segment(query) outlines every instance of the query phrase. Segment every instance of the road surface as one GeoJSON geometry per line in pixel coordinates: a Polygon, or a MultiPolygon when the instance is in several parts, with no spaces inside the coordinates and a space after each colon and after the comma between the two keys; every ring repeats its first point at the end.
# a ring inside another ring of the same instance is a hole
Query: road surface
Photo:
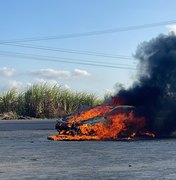
{"type": "Polygon", "coordinates": [[[25,120],[21,121],[17,121],[0,121],[0,180],[64,180],[90,180],[96,179],[105,180],[130,180],[145,179],[147,180],[170,179],[176,180],[176,140],[172,139],[158,140],[133,141],[129,142],[101,141],[98,142],[94,141],[71,142],[65,141],[57,142],[48,140],[47,137],[57,132],[54,130],[55,120],[25,120]]]}

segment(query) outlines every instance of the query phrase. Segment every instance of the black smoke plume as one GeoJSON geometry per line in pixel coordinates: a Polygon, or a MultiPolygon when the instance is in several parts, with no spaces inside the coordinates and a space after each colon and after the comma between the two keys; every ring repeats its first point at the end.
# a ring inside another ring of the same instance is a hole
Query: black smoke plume
{"type": "Polygon", "coordinates": [[[115,97],[123,100],[124,104],[132,105],[136,107],[137,111],[137,115],[145,117],[147,126],[146,130],[155,132],[157,136],[167,136],[176,130],[176,35],[172,34],[167,35],[160,35],[156,38],[153,39],[148,42],[144,42],[138,46],[135,56],[139,61],[139,74],[136,82],[128,89],[121,89],[115,97]]]}

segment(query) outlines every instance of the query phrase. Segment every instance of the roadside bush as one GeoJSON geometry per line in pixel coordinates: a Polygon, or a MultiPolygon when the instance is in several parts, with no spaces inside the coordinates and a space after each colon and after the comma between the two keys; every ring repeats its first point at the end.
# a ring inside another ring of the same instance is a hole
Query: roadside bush
{"type": "Polygon", "coordinates": [[[14,89],[11,90],[5,93],[0,96],[0,113],[2,114],[6,112],[10,112],[15,114],[18,116],[23,117],[48,118],[55,118],[71,114],[83,109],[83,107],[92,107],[102,102],[102,101],[97,99],[97,97],[93,94],[88,93],[84,92],[75,92],[65,89],[64,89],[59,86],[50,86],[46,84],[42,84],[38,85],[34,85],[28,88],[26,91],[22,92],[18,92],[14,89]]]}
{"type": "Polygon", "coordinates": [[[12,112],[16,110],[17,101],[17,97],[18,95],[16,89],[12,89],[12,90],[7,91],[9,92],[3,93],[0,97],[0,113],[9,112],[11,111],[12,112]]]}

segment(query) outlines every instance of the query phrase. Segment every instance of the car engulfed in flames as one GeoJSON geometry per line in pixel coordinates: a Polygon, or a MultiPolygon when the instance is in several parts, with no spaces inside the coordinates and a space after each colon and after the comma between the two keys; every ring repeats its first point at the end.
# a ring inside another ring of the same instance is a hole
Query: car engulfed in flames
{"type": "Polygon", "coordinates": [[[107,106],[103,105],[101,106],[97,106],[88,110],[83,111],[71,116],[66,116],[58,120],[55,127],[58,132],[58,134],[48,137],[48,139],[55,140],[93,140],[127,140],[131,139],[135,137],[148,137],[152,138],[156,136],[152,133],[145,131],[145,119],[142,117],[137,117],[135,114],[135,107],[133,106],[121,105],[123,106],[107,106]]]}

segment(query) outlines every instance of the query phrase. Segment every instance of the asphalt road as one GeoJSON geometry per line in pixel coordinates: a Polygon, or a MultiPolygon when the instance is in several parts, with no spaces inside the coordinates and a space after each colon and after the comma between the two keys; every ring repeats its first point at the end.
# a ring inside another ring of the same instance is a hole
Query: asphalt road
{"type": "Polygon", "coordinates": [[[140,179],[145,180],[171,179],[176,180],[176,140],[172,139],[158,140],[147,140],[126,142],[106,141],[87,141],[73,142],[63,141],[57,142],[48,140],[47,137],[57,132],[54,130],[55,120],[35,121],[26,120],[22,121],[0,121],[0,180],[49,180],[85,180],[99,179],[102,180],[110,179],[119,180],[133,180],[140,179]]]}
{"type": "Polygon", "coordinates": [[[0,120],[0,131],[9,131],[26,130],[54,130],[56,122],[56,120],[0,120]]]}

